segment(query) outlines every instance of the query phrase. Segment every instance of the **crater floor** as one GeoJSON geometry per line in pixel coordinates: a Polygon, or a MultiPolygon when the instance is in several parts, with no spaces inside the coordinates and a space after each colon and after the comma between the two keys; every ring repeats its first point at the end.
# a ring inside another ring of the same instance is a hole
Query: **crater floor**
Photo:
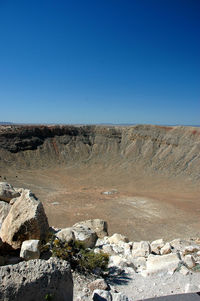
{"type": "Polygon", "coordinates": [[[96,166],[76,167],[60,167],[44,169],[9,170],[4,172],[5,179],[15,186],[27,188],[31,189],[43,203],[48,217],[50,225],[57,227],[68,227],[79,221],[87,219],[100,218],[108,222],[109,230],[109,234],[118,232],[126,235],[132,240],[153,240],[162,237],[169,240],[178,237],[186,238],[200,236],[200,206],[199,202],[200,188],[196,184],[191,181],[182,179],[171,179],[158,175],[149,176],[144,172],[135,170],[131,172],[125,169],[120,171],[110,166],[105,169],[105,165],[96,164],[96,166]],[[104,192],[113,191],[112,194],[104,194],[104,192]]]}

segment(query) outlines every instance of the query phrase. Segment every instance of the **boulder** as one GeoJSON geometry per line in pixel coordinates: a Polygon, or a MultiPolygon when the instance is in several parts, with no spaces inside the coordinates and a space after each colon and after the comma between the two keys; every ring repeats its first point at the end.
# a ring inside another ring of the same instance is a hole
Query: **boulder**
{"type": "Polygon", "coordinates": [[[187,267],[183,266],[182,265],[179,272],[183,275],[185,276],[189,274],[189,269],[188,271],[187,267]]]}
{"type": "Polygon", "coordinates": [[[92,300],[95,301],[112,301],[112,296],[110,292],[105,290],[103,290],[97,289],[93,291],[92,300]]]}
{"type": "Polygon", "coordinates": [[[110,237],[108,239],[109,243],[112,244],[118,244],[119,242],[120,241],[128,243],[129,241],[127,237],[121,234],[116,233],[114,234],[110,237]]]}
{"type": "Polygon", "coordinates": [[[160,253],[161,255],[165,255],[171,253],[171,246],[169,242],[168,242],[161,248],[160,253]]]}
{"type": "Polygon", "coordinates": [[[85,226],[79,225],[75,226],[74,225],[72,229],[73,231],[75,236],[75,240],[82,242],[86,248],[93,248],[95,245],[97,239],[97,235],[96,234],[92,229],[85,226]]]}
{"type": "Polygon", "coordinates": [[[20,257],[26,260],[37,259],[39,259],[40,255],[40,241],[38,240],[27,240],[22,243],[20,254],[20,257]]]}
{"type": "Polygon", "coordinates": [[[146,265],[146,271],[143,271],[145,272],[141,274],[144,276],[156,274],[165,274],[170,273],[168,274],[173,274],[174,272],[179,266],[181,262],[180,258],[179,258],[178,254],[174,253],[175,254],[169,254],[160,256],[158,255],[150,255],[147,260],[146,265]]]}
{"type": "Polygon", "coordinates": [[[21,196],[17,200],[12,206],[7,216],[4,221],[0,230],[0,236],[3,242],[5,242],[13,248],[16,249],[20,248],[23,241],[33,239],[43,239],[45,238],[49,228],[47,217],[46,217],[42,203],[28,190],[23,190],[21,196]]]}
{"type": "Polygon", "coordinates": [[[137,258],[133,258],[132,261],[133,264],[137,270],[139,272],[146,269],[146,258],[144,257],[135,257],[137,258]]]}
{"type": "Polygon", "coordinates": [[[11,199],[15,198],[20,196],[20,193],[13,188],[13,186],[6,182],[0,182],[0,199],[1,201],[10,202],[11,199]]]}
{"type": "Polygon", "coordinates": [[[69,243],[70,242],[75,241],[75,236],[73,231],[72,228],[66,228],[62,229],[56,233],[56,237],[60,239],[63,242],[69,243]]]}
{"type": "Polygon", "coordinates": [[[151,251],[149,242],[145,241],[140,241],[142,242],[135,242],[133,243],[132,252],[132,256],[135,257],[145,257],[149,256],[149,255],[151,251]]]}
{"type": "Polygon", "coordinates": [[[11,207],[11,205],[6,202],[2,201],[0,201],[0,229],[2,224],[9,212],[11,207]]]}
{"type": "Polygon", "coordinates": [[[164,247],[165,244],[164,243],[163,239],[159,239],[154,241],[153,241],[150,246],[151,247],[151,251],[156,254],[159,255],[160,253],[161,248],[164,247]]]}
{"type": "Polygon", "coordinates": [[[196,253],[199,251],[200,251],[200,246],[198,245],[194,245],[196,244],[188,246],[187,246],[183,249],[182,253],[183,251],[183,255],[186,255],[196,253]]]}
{"type": "Polygon", "coordinates": [[[70,266],[66,261],[62,261],[56,258],[50,258],[48,261],[44,260],[34,260],[26,261],[19,263],[15,265],[11,265],[0,267],[0,300],[4,300],[9,301],[13,300],[18,301],[24,300],[29,301],[37,300],[38,301],[50,300],[59,301],[73,301],[73,284],[70,266]]]}
{"type": "Polygon", "coordinates": [[[196,264],[193,256],[191,255],[186,255],[184,258],[184,262],[188,268],[193,268],[196,264]]]}
{"type": "Polygon", "coordinates": [[[73,227],[81,226],[85,226],[91,229],[97,234],[98,238],[102,238],[106,236],[108,236],[107,223],[106,221],[99,219],[91,219],[93,220],[88,220],[79,222],[74,225],[73,227]]]}
{"type": "Polygon", "coordinates": [[[96,289],[105,290],[109,290],[109,287],[105,280],[102,278],[98,279],[97,279],[88,284],[88,287],[91,292],[92,292],[96,289]]]}

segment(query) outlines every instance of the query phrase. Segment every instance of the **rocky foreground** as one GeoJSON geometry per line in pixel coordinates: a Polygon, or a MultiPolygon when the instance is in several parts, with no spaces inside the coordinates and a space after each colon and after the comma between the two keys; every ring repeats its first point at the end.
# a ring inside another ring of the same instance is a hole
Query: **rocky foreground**
{"type": "Polygon", "coordinates": [[[196,238],[187,240],[175,239],[169,242],[159,239],[152,242],[145,241],[135,242],[120,234],[108,235],[107,222],[98,219],[83,221],[76,224],[69,228],[57,229],[50,227],[41,202],[28,190],[22,188],[18,189],[5,182],[0,182],[0,189],[0,300],[51,300],[55,301],[88,300],[143,300],[147,298],[171,294],[190,292],[196,292],[200,290],[200,239],[196,238]],[[68,258],[64,252],[57,247],[64,245],[73,258],[73,253],[69,247],[77,242],[82,244],[88,254],[107,254],[109,259],[107,270],[95,265],[89,273],[82,273],[70,266],[68,258]],[[46,239],[50,234],[51,240],[46,239]]]}

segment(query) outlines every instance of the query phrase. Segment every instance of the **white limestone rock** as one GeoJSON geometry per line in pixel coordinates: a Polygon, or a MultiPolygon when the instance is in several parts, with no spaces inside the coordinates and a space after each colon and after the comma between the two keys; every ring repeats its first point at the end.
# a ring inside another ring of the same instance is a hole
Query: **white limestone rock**
{"type": "Polygon", "coordinates": [[[112,244],[118,244],[120,241],[125,242],[129,242],[128,238],[125,236],[121,234],[116,233],[114,234],[110,237],[108,239],[109,243],[112,244]]]}
{"type": "Polygon", "coordinates": [[[179,258],[178,254],[174,253],[175,254],[169,254],[160,256],[158,255],[150,255],[147,260],[146,265],[146,269],[145,273],[141,274],[144,276],[156,274],[161,274],[166,273],[173,274],[179,266],[181,262],[180,258],[179,258]]]}
{"type": "Polygon", "coordinates": [[[20,254],[20,257],[26,260],[37,259],[39,259],[40,255],[40,241],[38,240],[27,240],[22,243],[20,254]]]}
{"type": "Polygon", "coordinates": [[[85,226],[89,228],[95,232],[98,237],[99,238],[103,238],[108,235],[108,229],[107,222],[103,220],[99,219],[90,219],[92,220],[81,221],[72,226],[74,227],[85,226]]]}
{"type": "Polygon", "coordinates": [[[85,226],[79,225],[75,226],[73,226],[72,229],[75,236],[75,240],[82,242],[86,248],[91,248],[95,247],[96,242],[97,238],[97,236],[95,232],[91,229],[85,226]]]}
{"type": "Polygon", "coordinates": [[[108,301],[112,301],[112,296],[110,292],[105,290],[104,290],[97,289],[93,291],[92,300],[95,301],[103,301],[101,300],[108,301]]]}
{"type": "Polygon", "coordinates": [[[154,241],[153,241],[150,246],[151,247],[151,251],[158,255],[160,254],[161,247],[162,248],[164,247],[164,243],[163,239],[159,239],[154,241]]]}
{"type": "Polygon", "coordinates": [[[56,233],[56,237],[63,242],[69,243],[70,242],[74,242],[75,240],[75,236],[73,231],[72,228],[66,228],[62,229],[56,233]]]}
{"type": "Polygon", "coordinates": [[[193,268],[196,264],[193,256],[191,255],[185,255],[184,258],[184,262],[187,266],[189,268],[193,268]]]}
{"type": "Polygon", "coordinates": [[[170,254],[171,252],[171,246],[169,242],[167,242],[160,250],[160,254],[163,255],[170,254]]]}
{"type": "Polygon", "coordinates": [[[3,242],[7,243],[9,245],[13,248],[16,249],[20,248],[23,241],[33,239],[45,239],[49,229],[48,221],[42,204],[34,195],[30,190],[23,189],[20,197],[18,197],[17,201],[12,205],[10,210],[7,216],[3,222],[2,226],[0,230],[0,236],[3,242]]]}
{"type": "Polygon", "coordinates": [[[133,243],[132,252],[132,256],[135,257],[148,257],[151,252],[150,246],[149,242],[145,241],[140,241],[142,242],[135,242],[133,243]]]}

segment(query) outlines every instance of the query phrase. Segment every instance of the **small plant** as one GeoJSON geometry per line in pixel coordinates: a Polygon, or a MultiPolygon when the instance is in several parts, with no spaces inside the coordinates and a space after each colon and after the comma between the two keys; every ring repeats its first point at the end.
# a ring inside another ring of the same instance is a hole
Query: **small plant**
{"type": "Polygon", "coordinates": [[[51,238],[51,241],[47,244],[51,252],[53,257],[57,257],[64,260],[68,261],[70,264],[72,269],[84,273],[82,272],[89,273],[93,273],[96,268],[99,268],[104,271],[107,269],[109,259],[109,255],[104,253],[97,254],[92,250],[84,248],[84,244],[78,241],[66,243],[64,243],[57,238],[53,237],[55,238],[51,238]]]}

